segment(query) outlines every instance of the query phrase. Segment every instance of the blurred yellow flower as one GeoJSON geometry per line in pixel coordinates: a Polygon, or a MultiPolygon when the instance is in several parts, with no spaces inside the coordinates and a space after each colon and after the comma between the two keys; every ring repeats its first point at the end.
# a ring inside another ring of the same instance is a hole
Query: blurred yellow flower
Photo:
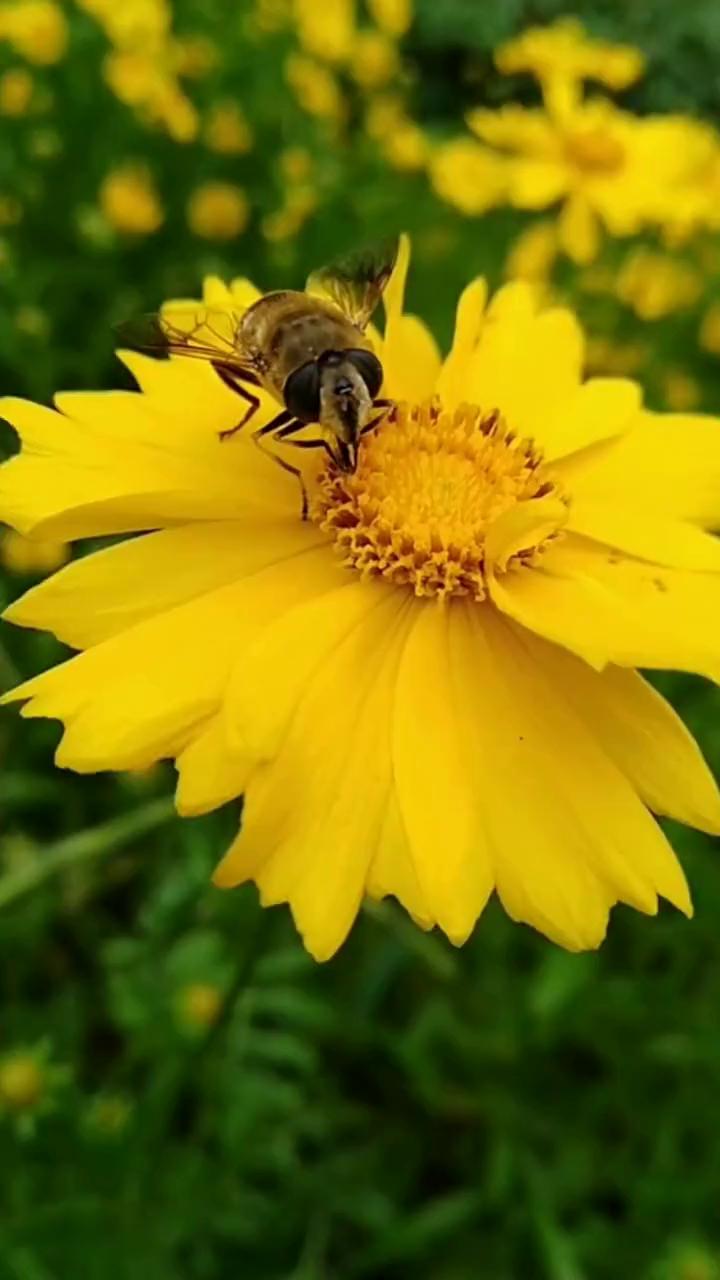
{"type": "Polygon", "coordinates": [[[10,1053],[0,1060],[0,1108],[16,1112],[33,1109],[41,1099],[45,1086],[45,1077],[42,1063],[38,1059],[31,1051],[17,1050],[10,1053]]]}
{"type": "Polygon", "coordinates": [[[404,126],[407,122],[404,103],[396,93],[380,93],[370,98],[366,106],[364,123],[366,131],[371,137],[380,142],[387,142],[394,131],[404,126]]]}
{"type": "Polygon", "coordinates": [[[720,355],[720,302],[713,302],[705,312],[702,318],[699,334],[699,344],[706,351],[714,355],[720,355]]]}
{"type": "Polygon", "coordinates": [[[0,77],[0,115],[15,117],[26,115],[32,101],[34,89],[34,82],[32,76],[22,68],[13,68],[3,73],[0,77]]]}
{"type": "Polygon", "coordinates": [[[152,57],[134,50],[120,50],[108,55],[103,64],[104,76],[109,86],[119,99],[139,112],[151,123],[162,125],[177,142],[190,142],[198,135],[199,121],[194,107],[171,75],[152,57]]]}
{"type": "Polygon", "coordinates": [[[168,46],[170,64],[177,75],[191,79],[201,79],[209,75],[218,66],[221,56],[220,50],[214,41],[204,36],[186,36],[184,37],[173,37],[168,46]]]}
{"type": "Polygon", "coordinates": [[[647,345],[639,341],[629,341],[617,342],[606,336],[589,337],[586,345],[584,367],[587,375],[607,375],[625,377],[639,373],[647,363],[650,355],[647,345]]]}
{"type": "Polygon", "coordinates": [[[179,1022],[188,1029],[195,1032],[205,1030],[215,1024],[221,1011],[223,1002],[222,992],[218,986],[205,982],[195,982],[183,987],[177,994],[176,1008],[179,1022]]]}
{"type": "Polygon", "coordinates": [[[633,83],[642,75],[645,68],[645,59],[642,53],[632,46],[608,42],[588,35],[580,21],[574,17],[564,17],[550,25],[528,28],[519,35],[499,47],[495,52],[495,64],[503,74],[529,72],[545,83],[557,78],[575,80],[594,79],[616,90],[624,89],[633,83]]]}
{"type": "Polygon", "coordinates": [[[253,147],[253,133],[240,107],[231,100],[215,103],[210,111],[204,125],[204,139],[209,149],[220,154],[238,155],[248,153],[253,147]]]}
{"type": "Polygon", "coordinates": [[[99,193],[99,204],[105,219],[119,232],[130,235],[141,236],[151,234],[158,230],[164,221],[164,211],[150,171],[145,165],[131,163],[121,166],[111,171],[102,182],[99,193]]]}
{"type": "Polygon", "coordinates": [[[384,156],[392,167],[401,171],[415,171],[425,168],[431,154],[431,145],[426,134],[415,122],[407,118],[398,122],[385,139],[382,148],[384,156]]]}
{"type": "MultiPolygon", "coordinates": [[[[355,470],[343,470],[321,450],[302,455],[310,510],[303,520],[298,485],[242,432],[223,444],[220,434],[238,424],[239,400],[204,361],[123,356],[141,390],[58,395],[56,410],[16,399],[3,399],[0,413],[19,433],[24,447],[0,470],[0,514],[20,530],[54,538],[136,535],[80,558],[12,604],[6,615],[14,624],[51,631],[80,652],[4,697],[24,702],[24,715],[63,721],[57,764],[83,772],[141,768],[174,757],[179,775],[177,805],[185,815],[207,812],[244,792],[242,829],[214,875],[221,888],[255,880],[264,906],[288,902],[309,951],[325,960],[343,943],[365,897],[396,896],[421,928],[439,927],[458,945],[468,937],[493,892],[509,914],[573,951],[599,946],[618,900],[653,916],[661,896],[689,915],[693,909],[683,872],[653,812],[720,834],[720,795],[697,747],[678,716],[634,668],[675,668],[720,680],[720,543],[710,532],[720,521],[720,422],[707,416],[646,412],[636,384],[619,378],[582,380],[583,336],[570,310],[538,307],[532,288],[521,282],[505,285],[488,305],[484,281],[472,280],[459,299],[454,340],[445,360],[422,321],[403,310],[408,251],[404,241],[385,295],[385,332],[373,338],[391,408],[360,443],[355,470]]],[[[213,278],[204,299],[233,325],[259,294],[245,279],[227,288],[213,278]]],[[[255,429],[271,421],[278,402],[261,390],[255,429]]]]}
{"type": "Polygon", "coordinates": [[[20,575],[43,575],[54,571],[66,563],[70,556],[70,546],[66,543],[51,539],[38,539],[27,537],[13,530],[5,530],[0,538],[0,560],[4,568],[13,573],[20,575]]]}
{"type": "Polygon", "coordinates": [[[349,59],[353,51],[355,31],[355,0],[293,0],[293,14],[299,43],[307,53],[324,61],[341,64],[349,59]]]}
{"type": "Polygon", "coordinates": [[[432,187],[441,198],[467,215],[479,215],[501,202],[506,195],[507,183],[504,163],[495,153],[469,137],[461,137],[439,145],[432,152],[429,163],[429,174],[432,187]]]}
{"type": "Polygon", "coordinates": [[[329,69],[303,55],[293,54],[286,60],[285,71],[286,79],[302,108],[309,114],[337,122],[341,121],[345,114],[345,101],[336,78],[329,69]]]}
{"type": "Polygon", "coordinates": [[[187,215],[188,224],[195,235],[205,239],[218,240],[231,240],[240,235],[247,225],[250,214],[250,208],[247,197],[242,189],[234,185],[220,181],[205,183],[195,189],[188,200],[187,215]]]}
{"type": "Polygon", "coordinates": [[[54,64],[62,59],[66,51],[68,40],[68,27],[62,8],[53,0],[4,0],[0,5],[0,40],[6,39],[20,55],[32,63],[41,66],[54,64]]]}
{"type": "Polygon", "coordinates": [[[353,49],[349,69],[356,82],[366,91],[371,91],[379,88],[395,77],[399,69],[399,61],[397,47],[391,39],[380,31],[368,29],[357,33],[353,43],[353,49]]]}
{"type": "Polygon", "coordinates": [[[278,162],[281,175],[289,183],[300,183],[309,177],[313,166],[313,159],[311,153],[305,148],[297,146],[287,148],[280,153],[278,162]]]}
{"type": "Polygon", "coordinates": [[[557,228],[554,220],[540,220],[532,223],[517,237],[511,246],[505,264],[505,275],[511,279],[521,279],[537,283],[546,281],[551,272],[559,251],[557,228]]]}
{"type": "Polygon", "coordinates": [[[471,129],[487,144],[498,148],[507,160],[509,202],[521,208],[542,209],[562,201],[558,230],[562,248],[576,263],[593,262],[601,244],[601,224],[615,237],[636,233],[649,224],[659,222],[688,174],[687,142],[694,137],[694,124],[672,116],[636,118],[602,98],[579,101],[573,92],[546,96],[546,110],[510,105],[498,110],[474,109],[467,115],[471,129]]]}
{"type": "Polygon", "coordinates": [[[658,320],[674,312],[688,308],[695,304],[702,293],[703,281],[696,269],[678,259],[643,246],[632,251],[625,259],[620,268],[615,281],[616,296],[636,313],[639,318],[647,321],[658,320]]]}
{"type": "Polygon", "coordinates": [[[681,369],[670,369],[664,375],[662,381],[663,392],[666,404],[669,409],[676,412],[683,412],[697,408],[701,400],[701,392],[699,384],[689,372],[681,369]]]}
{"type": "Polygon", "coordinates": [[[370,15],[377,26],[394,38],[400,38],[407,32],[413,22],[413,0],[367,0],[367,5],[370,15]]]}

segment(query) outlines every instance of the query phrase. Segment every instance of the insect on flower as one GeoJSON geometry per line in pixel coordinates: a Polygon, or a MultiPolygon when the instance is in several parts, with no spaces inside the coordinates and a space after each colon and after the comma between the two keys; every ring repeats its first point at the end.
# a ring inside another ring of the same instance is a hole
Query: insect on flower
{"type": "MultiPolygon", "coordinates": [[[[252,433],[259,447],[270,438],[304,449],[323,448],[341,472],[355,471],[359,440],[379,422],[390,401],[378,399],[384,371],[365,332],[392,272],[397,254],[396,241],[370,251],[363,251],[310,274],[304,291],[280,290],[261,297],[238,318],[206,308],[196,309],[187,327],[161,312],[120,328],[121,337],[140,350],[195,357],[209,361],[221,380],[248,404],[242,419],[220,436],[226,440],[250,422],[260,407],[260,399],[249,387],[263,388],[284,408],[252,433]],[[313,422],[322,429],[317,436],[292,438],[313,422]]],[[[307,497],[301,470],[272,452],[272,459],[299,479],[302,490],[302,518],[307,517],[307,497]]]]}

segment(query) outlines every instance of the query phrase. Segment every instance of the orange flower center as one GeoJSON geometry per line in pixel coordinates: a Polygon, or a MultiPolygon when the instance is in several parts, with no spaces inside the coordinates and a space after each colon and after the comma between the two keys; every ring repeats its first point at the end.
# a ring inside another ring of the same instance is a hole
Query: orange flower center
{"type": "MultiPolygon", "coordinates": [[[[475,405],[463,405],[451,413],[434,401],[419,405],[400,404],[389,411],[380,425],[363,439],[355,473],[343,473],[331,462],[321,471],[310,516],[331,536],[345,563],[365,576],[382,577],[397,585],[408,585],[418,597],[470,597],[480,601],[486,596],[486,536],[496,520],[517,503],[550,496],[563,498],[532,441],[515,436],[497,411],[485,413],[475,405]]],[[[533,562],[547,541],[547,536],[507,557],[502,569],[533,562]]]]}
{"type": "Polygon", "coordinates": [[[609,174],[617,171],[622,167],[625,157],[624,149],[619,141],[607,131],[600,128],[592,128],[573,132],[565,140],[566,155],[572,164],[589,174],[609,174]]]}

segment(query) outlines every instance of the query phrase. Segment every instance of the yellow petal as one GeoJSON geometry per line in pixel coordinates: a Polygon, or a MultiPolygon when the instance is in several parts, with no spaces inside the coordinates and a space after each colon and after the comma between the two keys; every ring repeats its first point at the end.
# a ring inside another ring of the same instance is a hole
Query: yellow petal
{"type": "Polygon", "coordinates": [[[403,310],[406,283],[410,260],[411,247],[409,237],[404,233],[399,236],[397,257],[391,276],[385,288],[383,299],[386,321],[386,328],[401,317],[403,310]]]}
{"type": "Polygon", "coordinates": [[[629,432],[619,439],[562,461],[560,473],[576,497],[659,513],[665,518],[678,517],[712,527],[720,527],[720,425],[717,419],[700,415],[658,414],[643,411],[629,432]]]}
{"type": "Polygon", "coordinates": [[[178,812],[183,816],[192,816],[208,812],[241,795],[246,788],[255,763],[232,748],[228,740],[224,716],[219,712],[209,720],[177,758],[176,767],[179,775],[175,801],[178,812]]]}
{"type": "Polygon", "coordinates": [[[383,346],[382,362],[384,373],[383,393],[395,401],[421,402],[431,397],[435,390],[441,367],[441,360],[437,343],[422,321],[412,315],[404,315],[388,323],[383,346]]]}
{"type": "Polygon", "coordinates": [[[492,868],[483,827],[480,801],[473,784],[458,725],[459,702],[465,695],[461,684],[453,679],[448,652],[448,611],[434,603],[416,606],[416,618],[403,652],[398,675],[393,722],[393,766],[401,815],[422,893],[432,916],[453,941],[460,943],[470,934],[493,888],[492,868]]]}
{"type": "Polygon", "coordinates": [[[523,551],[537,546],[554,534],[565,524],[568,514],[565,504],[553,498],[539,498],[516,503],[500,514],[488,528],[485,547],[486,563],[504,573],[511,558],[523,551]]]}
{"type": "Polygon", "coordinates": [[[610,662],[623,666],[686,670],[720,680],[720,574],[685,572],[634,561],[570,534],[546,551],[536,567],[489,577],[492,599],[501,610],[532,631],[571,650],[598,669],[610,662]]]}
{"type": "Polygon", "coordinates": [[[453,641],[458,669],[463,670],[468,748],[475,763],[483,816],[491,845],[499,895],[510,915],[534,925],[571,950],[596,946],[603,938],[609,905],[619,899],[652,914],[658,891],[687,913],[691,908],[683,875],[665,839],[625,777],[565,701],[561,685],[546,678],[530,637],[517,631],[490,610],[462,607],[456,613],[453,641]]]}
{"type": "Polygon", "coordinates": [[[523,157],[511,161],[509,168],[511,203],[519,208],[538,210],[546,208],[564,196],[568,190],[569,174],[567,167],[559,161],[528,158],[523,157]]]}
{"type": "Polygon", "coordinates": [[[215,882],[224,888],[252,877],[258,884],[264,906],[287,901],[307,947],[318,961],[329,958],[342,943],[358,911],[384,822],[391,780],[389,725],[398,656],[406,626],[406,611],[399,605],[393,625],[371,614],[364,629],[364,662],[357,663],[357,641],[354,634],[330,654],[307,688],[276,759],[258,769],[249,781],[243,814],[243,830],[215,873],[215,882]]]}
{"type": "Polygon", "coordinates": [[[174,754],[218,708],[233,663],[240,658],[244,647],[284,609],[326,587],[329,575],[332,581],[339,568],[324,546],[168,610],[130,628],[15,689],[4,701],[32,699],[22,714],[61,719],[67,728],[56,757],[59,764],[84,772],[142,767],[154,760],[174,754]]]}
{"type": "Polygon", "coordinates": [[[641,392],[636,383],[624,378],[594,378],[572,390],[568,398],[543,415],[542,423],[538,427],[537,439],[547,459],[556,461],[601,441],[619,436],[631,430],[637,422],[641,407],[641,392]]]}
{"type": "Polygon", "coordinates": [[[166,530],[123,542],[77,560],[34,588],[10,605],[3,616],[17,625],[49,630],[65,643],[75,648],[86,648],[130,628],[141,621],[282,561],[286,561],[324,543],[323,535],[312,524],[289,520],[221,521],[166,530]]]}
{"type": "Polygon", "coordinates": [[[463,290],[458,303],[452,348],[445,360],[438,377],[437,391],[444,405],[450,409],[467,400],[467,377],[469,361],[476,347],[481,333],[487,296],[487,282],[482,278],[477,278],[463,290]]]}
{"type": "Polygon", "coordinates": [[[636,558],[672,568],[720,573],[720,540],[689,523],[648,513],[640,509],[622,508],[610,503],[595,502],[581,497],[572,502],[567,526],[577,533],[622,551],[636,558]]]}
{"type": "Polygon", "coordinates": [[[575,264],[586,265],[594,261],[600,251],[601,243],[600,225],[592,207],[586,198],[577,192],[569,196],[564,205],[558,221],[558,233],[561,246],[575,264]]]}
{"type": "Polygon", "coordinates": [[[421,887],[399,806],[396,785],[391,785],[375,854],[368,872],[367,887],[368,895],[378,900],[389,895],[393,895],[422,929],[431,929],[436,921],[421,887]]]}
{"type": "Polygon", "coordinates": [[[611,665],[598,674],[584,663],[555,646],[536,641],[533,653],[567,700],[602,744],[606,752],[635,787],[640,797],[651,810],[713,834],[720,834],[720,793],[695,740],[669,704],[638,673],[611,665]]]}

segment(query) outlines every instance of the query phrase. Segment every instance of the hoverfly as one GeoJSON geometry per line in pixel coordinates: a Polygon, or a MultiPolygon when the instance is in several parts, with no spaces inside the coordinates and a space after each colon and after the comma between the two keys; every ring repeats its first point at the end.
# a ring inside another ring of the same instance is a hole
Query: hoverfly
{"type": "MultiPolygon", "coordinates": [[[[144,318],[140,325],[119,326],[120,337],[138,350],[195,357],[208,361],[223,382],[247,404],[244,414],[233,427],[218,434],[225,440],[250,423],[261,404],[252,387],[266,390],[282,407],[274,417],[251,434],[258,445],[271,438],[304,449],[323,448],[341,471],[354,472],[360,438],[378,423],[390,401],[378,399],[384,372],[365,332],[391,274],[397,253],[396,242],[375,251],[365,251],[310,274],[305,291],[281,290],[264,295],[239,316],[199,305],[188,330],[162,313],[144,318]],[[322,429],[317,437],[292,438],[313,422],[322,429]]],[[[299,479],[303,497],[302,515],[307,516],[307,497],[301,470],[271,451],[271,458],[299,479]]]]}

